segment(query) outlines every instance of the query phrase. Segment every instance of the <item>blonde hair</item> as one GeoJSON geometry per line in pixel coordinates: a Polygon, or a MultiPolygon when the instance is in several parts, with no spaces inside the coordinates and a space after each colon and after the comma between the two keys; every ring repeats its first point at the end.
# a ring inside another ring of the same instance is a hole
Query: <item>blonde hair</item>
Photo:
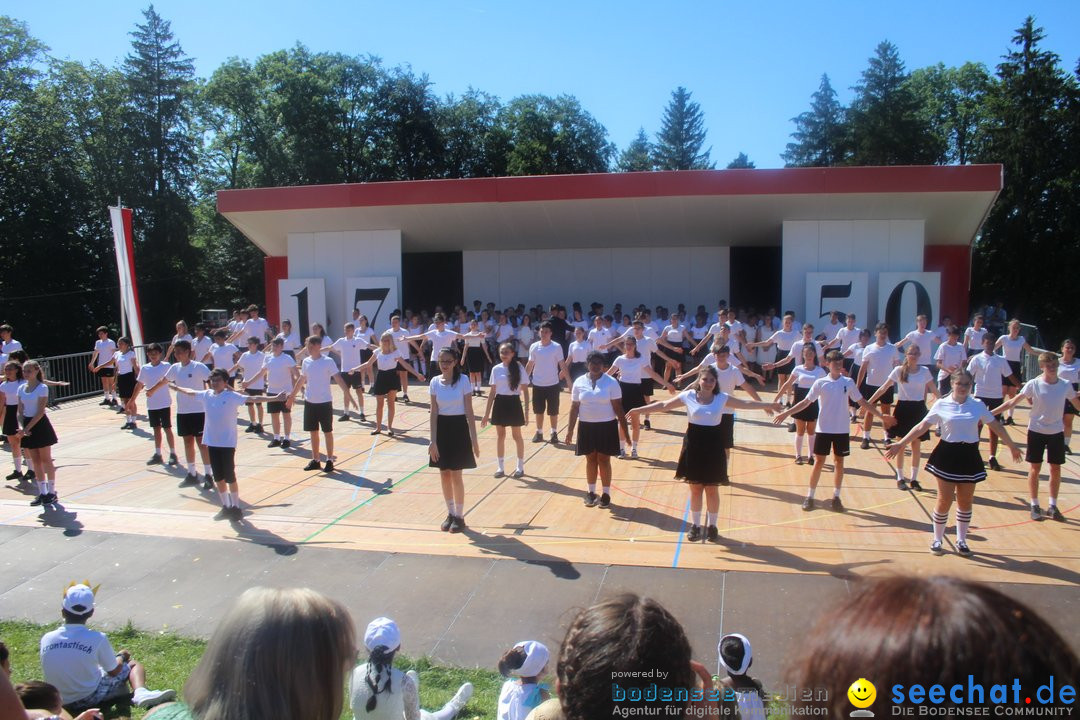
{"type": "Polygon", "coordinates": [[[397,348],[395,340],[394,342],[393,333],[388,330],[383,332],[380,337],[380,343],[384,343],[389,342],[391,348],[391,352],[398,349],[397,348]]]}
{"type": "Polygon", "coordinates": [[[343,605],[308,588],[276,589],[257,587],[245,591],[218,625],[202,657],[184,687],[184,696],[194,716],[204,720],[291,720],[297,718],[308,720],[337,720],[343,708],[345,674],[356,658],[355,633],[351,617],[343,605]]]}

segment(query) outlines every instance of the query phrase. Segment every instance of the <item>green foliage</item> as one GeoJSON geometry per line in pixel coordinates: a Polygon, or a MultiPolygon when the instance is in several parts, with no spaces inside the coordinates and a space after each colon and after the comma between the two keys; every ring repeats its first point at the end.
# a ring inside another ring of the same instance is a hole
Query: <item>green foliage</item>
{"type": "Polygon", "coordinates": [[[616,167],[619,172],[631,172],[650,171],[656,169],[652,158],[653,148],[644,129],[639,127],[639,132],[635,138],[620,155],[616,167]]]}
{"type": "Polygon", "coordinates": [[[539,175],[607,172],[615,151],[613,145],[607,141],[605,128],[580,106],[579,102],[571,96],[563,95],[553,98],[541,95],[526,95],[514,99],[502,109],[500,119],[507,132],[508,146],[506,170],[509,175],[539,175]]]}
{"type": "Polygon", "coordinates": [[[935,143],[920,110],[918,100],[907,82],[908,76],[896,46],[885,40],[875,48],[875,53],[854,88],[856,95],[850,110],[850,122],[852,142],[852,163],[858,165],[898,165],[931,163],[939,161],[944,150],[935,143]]]}
{"type": "Polygon", "coordinates": [[[653,149],[654,163],[659,170],[712,169],[709,158],[711,148],[702,151],[706,136],[704,117],[699,104],[691,100],[692,94],[681,86],[673,91],[671,100],[665,110],[660,130],[653,149]]]}
{"type": "Polygon", "coordinates": [[[726,169],[754,169],[756,166],[748,157],[745,153],[741,152],[726,166],[726,169]]]}
{"type": "Polygon", "coordinates": [[[984,64],[966,63],[959,68],[949,68],[940,64],[916,70],[909,77],[908,86],[917,100],[921,114],[931,136],[933,145],[941,153],[937,161],[946,164],[968,164],[983,151],[987,132],[986,98],[994,83],[984,64]]]}
{"type": "Polygon", "coordinates": [[[837,99],[837,95],[830,82],[827,74],[823,74],[818,90],[811,96],[811,109],[792,119],[796,126],[792,136],[796,141],[788,144],[782,156],[788,167],[827,167],[846,164],[850,151],[850,128],[847,123],[846,112],[837,99]]]}

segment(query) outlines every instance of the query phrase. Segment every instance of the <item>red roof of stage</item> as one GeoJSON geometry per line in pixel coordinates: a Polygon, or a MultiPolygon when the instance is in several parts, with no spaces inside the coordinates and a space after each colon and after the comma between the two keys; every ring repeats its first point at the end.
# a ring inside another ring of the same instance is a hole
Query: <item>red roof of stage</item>
{"type": "Polygon", "coordinates": [[[268,254],[285,255],[287,233],[400,228],[405,250],[474,249],[533,243],[555,237],[557,246],[648,244],[664,236],[664,244],[779,244],[782,220],[926,219],[927,243],[950,244],[970,243],[1002,186],[1002,165],[850,167],[650,172],[432,180],[227,190],[218,191],[218,210],[268,254]],[[534,205],[543,205],[543,215],[537,215],[534,205]]]}

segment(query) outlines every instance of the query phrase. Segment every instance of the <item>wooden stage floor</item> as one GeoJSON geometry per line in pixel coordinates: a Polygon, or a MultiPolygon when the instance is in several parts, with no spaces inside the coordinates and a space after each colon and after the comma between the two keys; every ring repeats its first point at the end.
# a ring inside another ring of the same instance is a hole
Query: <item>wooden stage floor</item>
{"type": "MultiPolygon", "coordinates": [[[[397,428],[407,430],[395,438],[369,435],[372,424],[335,423],[337,470],[331,475],[301,471],[309,457],[306,438],[287,451],[265,447],[270,437],[239,433],[238,471],[246,512],[244,522],[216,521],[217,499],[196,489],[177,487],[185,470],[144,464],[152,452],[151,434],[141,415],[138,432],[120,431],[121,417],[89,399],[49,411],[61,441],[54,449],[61,506],[45,510],[28,507],[30,487],[6,480],[0,492],[0,525],[56,527],[73,536],[85,529],[164,537],[230,540],[270,545],[285,554],[307,546],[475,557],[506,557],[529,561],[825,574],[844,577],[893,572],[948,573],[994,582],[1080,584],[1080,557],[1077,520],[1032,522],[1027,515],[1026,470],[999,453],[1006,468],[979,485],[970,540],[975,556],[967,560],[954,554],[952,516],[943,557],[929,554],[929,513],[935,498],[934,478],[921,472],[926,492],[900,492],[878,442],[864,452],[854,442],[843,491],[844,514],[819,508],[831,495],[831,463],[818,490],[819,510],[801,511],[810,467],[792,463],[792,434],[771,425],[763,413],[744,413],[738,418],[730,487],[721,488],[720,543],[687,544],[687,494],[684,484],[672,478],[686,421],[682,414],[653,416],[653,431],[642,431],[639,460],[614,461],[613,504],[609,510],[583,507],[584,463],[565,445],[531,444],[532,427],[526,428],[526,477],[494,479],[496,436],[492,427],[481,433],[479,467],[465,473],[467,532],[454,537],[437,529],[445,513],[437,473],[427,467],[428,406],[426,388],[413,388],[413,405],[398,404],[397,428]]],[[[1072,456],[1065,465],[1060,507],[1069,518],[1080,512],[1080,466],[1072,456]]],[[[1022,441],[1027,411],[1020,410],[1011,435],[1022,441]]],[[[565,429],[568,395],[563,393],[560,435],[565,429]]],[[[508,468],[512,468],[513,444],[508,440],[508,468]]],[[[375,399],[368,397],[366,406],[372,418],[375,399]]]]}

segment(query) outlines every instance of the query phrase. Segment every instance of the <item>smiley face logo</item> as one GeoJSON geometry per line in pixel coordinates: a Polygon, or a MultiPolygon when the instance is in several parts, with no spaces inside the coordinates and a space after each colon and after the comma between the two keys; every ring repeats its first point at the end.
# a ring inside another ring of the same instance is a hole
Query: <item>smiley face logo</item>
{"type": "Polygon", "coordinates": [[[876,688],[872,683],[864,678],[861,678],[851,684],[848,690],[848,697],[850,702],[857,708],[864,709],[873,704],[876,698],[876,688]]]}

